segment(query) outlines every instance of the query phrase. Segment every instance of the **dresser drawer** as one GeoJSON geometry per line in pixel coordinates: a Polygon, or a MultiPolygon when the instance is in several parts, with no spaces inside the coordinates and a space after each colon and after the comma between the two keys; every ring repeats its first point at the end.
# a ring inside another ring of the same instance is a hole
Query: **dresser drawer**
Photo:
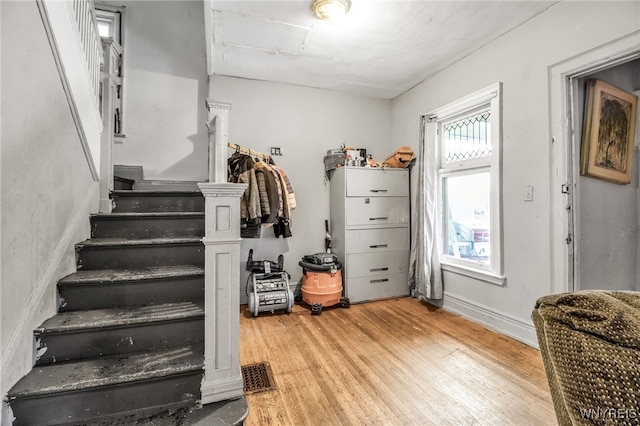
{"type": "Polygon", "coordinates": [[[392,250],[407,250],[409,246],[409,231],[408,227],[402,227],[400,228],[361,229],[359,230],[348,230],[345,235],[346,253],[361,253],[378,252],[392,250]]]}
{"type": "Polygon", "coordinates": [[[407,177],[408,171],[404,170],[388,170],[364,168],[351,168],[346,170],[346,197],[375,196],[390,197],[409,196],[409,189],[407,177]]]}
{"type": "Polygon", "coordinates": [[[385,275],[408,271],[408,252],[405,250],[397,250],[395,251],[369,253],[347,254],[346,259],[346,273],[348,278],[370,276],[385,275]]]}
{"type": "Polygon", "coordinates": [[[347,197],[345,201],[345,206],[346,226],[354,226],[363,225],[367,226],[408,224],[409,218],[409,205],[407,197],[347,197]]]}
{"type": "Polygon", "coordinates": [[[407,272],[374,277],[365,277],[349,279],[346,289],[346,295],[350,300],[351,303],[356,303],[385,298],[409,296],[408,276],[407,272]]]}

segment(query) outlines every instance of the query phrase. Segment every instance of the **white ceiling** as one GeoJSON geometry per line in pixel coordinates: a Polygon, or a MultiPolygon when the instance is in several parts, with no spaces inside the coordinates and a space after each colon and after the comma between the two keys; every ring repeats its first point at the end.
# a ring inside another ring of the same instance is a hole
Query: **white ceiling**
{"type": "Polygon", "coordinates": [[[552,5],[556,1],[495,1],[353,0],[350,12],[338,23],[330,23],[319,20],[312,15],[311,8],[312,0],[248,1],[241,0],[229,1],[205,0],[205,7],[212,10],[208,17],[209,72],[213,74],[279,82],[342,91],[383,98],[394,98],[420,82],[523,23],[552,5]]]}

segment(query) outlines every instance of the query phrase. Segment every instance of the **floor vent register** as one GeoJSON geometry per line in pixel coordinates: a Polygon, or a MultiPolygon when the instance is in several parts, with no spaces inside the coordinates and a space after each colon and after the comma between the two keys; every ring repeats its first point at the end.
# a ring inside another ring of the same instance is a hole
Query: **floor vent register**
{"type": "Polygon", "coordinates": [[[262,362],[260,363],[252,364],[244,366],[241,366],[241,371],[243,379],[243,385],[244,395],[276,389],[275,383],[270,365],[268,362],[262,362]]]}

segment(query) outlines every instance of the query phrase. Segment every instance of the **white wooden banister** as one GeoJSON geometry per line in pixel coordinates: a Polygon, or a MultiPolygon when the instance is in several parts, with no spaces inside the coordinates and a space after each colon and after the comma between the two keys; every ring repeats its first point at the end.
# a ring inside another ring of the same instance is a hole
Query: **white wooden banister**
{"type": "Polygon", "coordinates": [[[226,157],[228,138],[228,121],[231,103],[207,99],[209,138],[209,183],[198,184],[205,197],[205,237],[203,241],[205,245],[205,373],[201,388],[202,394],[202,403],[206,404],[239,397],[243,395],[243,384],[239,356],[239,324],[240,234],[240,199],[246,188],[245,184],[226,183],[226,157]]]}
{"type": "Polygon", "coordinates": [[[36,1],[61,79],[63,87],[82,146],[94,179],[99,181],[100,148],[102,125],[100,110],[100,70],[103,59],[102,48],[95,17],[93,0],[36,0],[36,1]]]}
{"type": "Polygon", "coordinates": [[[101,65],[103,62],[103,50],[101,40],[98,32],[94,4],[93,0],[74,0],[69,2],[70,12],[75,19],[75,23],[80,39],[80,41],[85,58],[91,84],[97,102],[99,98],[101,65]]]}

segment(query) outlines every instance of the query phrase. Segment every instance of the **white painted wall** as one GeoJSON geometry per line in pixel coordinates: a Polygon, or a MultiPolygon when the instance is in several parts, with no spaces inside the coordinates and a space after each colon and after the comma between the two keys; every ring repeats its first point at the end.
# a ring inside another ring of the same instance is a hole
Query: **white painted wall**
{"type": "Polygon", "coordinates": [[[458,312],[534,346],[536,341],[530,315],[537,298],[550,292],[551,259],[549,255],[551,242],[550,227],[550,130],[548,88],[548,72],[551,65],[640,29],[640,3],[636,2],[560,2],[526,23],[427,80],[393,101],[392,138],[395,142],[412,145],[416,150],[419,142],[419,121],[421,115],[498,81],[503,82],[503,200],[505,287],[500,287],[450,273],[445,274],[445,308],[458,312]],[[534,202],[523,202],[525,185],[534,186],[534,202]]]}
{"type": "MultiPolygon", "coordinates": [[[[638,152],[636,147],[633,160],[631,184],[619,185],[584,176],[580,176],[577,189],[576,210],[578,216],[576,238],[578,272],[576,282],[576,289],[636,290],[636,258],[638,215],[636,195],[638,188],[638,152]]],[[[586,79],[592,78],[599,79],[629,92],[640,89],[640,59],[586,77],[579,81],[580,93],[580,110],[575,113],[582,118],[584,101],[586,79]]],[[[582,129],[576,129],[578,140],[581,140],[582,129]]],[[[580,155],[579,150],[575,154],[577,168],[580,155]]],[[[635,128],[640,128],[639,122],[635,128]]]]}
{"type": "Polygon", "coordinates": [[[207,117],[205,103],[208,79],[206,70],[204,24],[202,1],[108,1],[115,6],[126,5],[126,18],[124,43],[124,106],[126,142],[114,145],[113,156],[114,164],[143,166],[145,178],[161,180],[206,180],[208,143],[205,121],[207,117]]]}
{"type": "Polygon", "coordinates": [[[74,244],[89,237],[89,213],[97,211],[98,183],[93,181],[61,84],[51,51],[35,1],[1,2],[1,50],[2,54],[1,75],[2,96],[1,161],[1,262],[0,291],[2,295],[0,339],[2,343],[0,395],[4,395],[17,380],[31,369],[33,361],[33,329],[56,312],[56,283],[58,279],[75,270],[74,244]]]}
{"type": "Polygon", "coordinates": [[[292,276],[291,283],[298,283],[302,272],[298,264],[303,255],[324,251],[325,228],[324,220],[329,218],[329,185],[325,178],[323,157],[329,149],[338,148],[343,144],[366,149],[375,159],[382,161],[400,145],[391,139],[391,101],[381,99],[357,96],[344,93],[283,84],[218,76],[213,76],[211,80],[211,98],[233,102],[230,113],[229,141],[268,154],[271,147],[280,147],[283,155],[275,158],[276,164],[284,169],[291,181],[295,192],[297,207],[292,213],[292,237],[275,239],[272,228],[263,229],[261,239],[243,239],[241,249],[241,303],[246,303],[245,286],[248,274],[244,269],[249,250],[254,249],[254,260],[276,260],[279,254],[285,254],[285,268],[292,276]]]}
{"type": "MultiPolygon", "coordinates": [[[[0,310],[2,309],[2,264],[2,217],[2,209],[0,203],[0,310]]],[[[0,313],[0,373],[3,362],[3,352],[5,344],[2,338],[2,324],[3,324],[1,312],[0,313]]],[[[8,423],[8,409],[3,401],[2,410],[0,413],[0,424],[8,423]]],[[[2,25],[3,7],[0,2],[0,36],[2,36],[2,25]]],[[[2,199],[2,174],[0,168],[0,202],[2,199]]],[[[1,384],[2,380],[0,377],[0,396],[5,396],[4,386],[1,384]]],[[[0,140],[1,142],[2,117],[1,113],[2,109],[2,105],[0,103],[0,140]]],[[[0,92],[2,85],[2,74],[3,74],[1,65],[2,61],[0,56],[0,92]]],[[[0,166],[2,163],[2,150],[0,146],[0,166]]],[[[0,41],[0,54],[2,51],[2,46],[0,41]]]]}

